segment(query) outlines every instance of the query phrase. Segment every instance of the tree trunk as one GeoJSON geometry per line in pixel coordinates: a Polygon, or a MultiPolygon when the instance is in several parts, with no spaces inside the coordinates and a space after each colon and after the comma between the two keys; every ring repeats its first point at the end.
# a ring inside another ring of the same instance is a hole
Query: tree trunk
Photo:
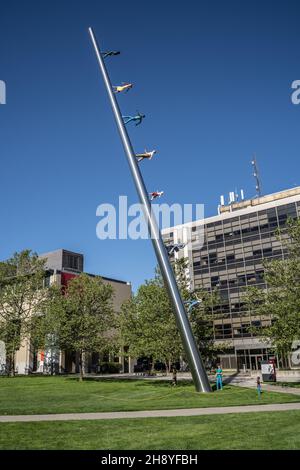
{"type": "Polygon", "coordinates": [[[15,376],[15,352],[12,352],[10,356],[9,367],[9,371],[8,371],[10,376],[13,377],[15,376]]]}
{"type": "Polygon", "coordinates": [[[79,381],[82,382],[84,377],[83,364],[83,355],[84,355],[83,351],[80,351],[79,364],[79,368],[80,374],[79,381]]]}

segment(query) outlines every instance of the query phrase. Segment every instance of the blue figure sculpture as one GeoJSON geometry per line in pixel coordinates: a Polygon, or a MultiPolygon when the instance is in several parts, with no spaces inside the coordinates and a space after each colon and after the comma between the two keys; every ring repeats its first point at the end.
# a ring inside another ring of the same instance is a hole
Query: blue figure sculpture
{"type": "Polygon", "coordinates": [[[123,120],[124,120],[124,124],[127,124],[132,121],[136,122],[136,126],[140,124],[145,117],[145,115],[143,114],[138,113],[136,116],[122,116],[123,120]]]}
{"type": "Polygon", "coordinates": [[[101,53],[104,59],[109,56],[119,55],[120,53],[120,51],[110,51],[106,52],[103,52],[101,53]]]}
{"type": "Polygon", "coordinates": [[[177,252],[182,249],[187,245],[183,243],[178,243],[180,244],[171,244],[166,246],[166,247],[168,254],[168,255],[172,255],[175,252],[177,252]]]}
{"type": "Polygon", "coordinates": [[[193,308],[199,305],[202,301],[203,300],[189,300],[184,302],[184,303],[187,307],[188,311],[189,314],[193,308]]]}
{"type": "Polygon", "coordinates": [[[218,367],[216,371],[216,382],[217,390],[221,389],[222,390],[223,390],[222,377],[222,372],[223,372],[221,367],[219,364],[218,367]]]}

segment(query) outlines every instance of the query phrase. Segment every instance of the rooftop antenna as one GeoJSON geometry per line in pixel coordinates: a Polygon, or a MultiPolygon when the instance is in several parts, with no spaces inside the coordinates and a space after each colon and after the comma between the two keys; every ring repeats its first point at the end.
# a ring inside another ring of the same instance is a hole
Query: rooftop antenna
{"type": "Polygon", "coordinates": [[[256,183],[256,187],[255,185],[256,191],[256,197],[261,197],[262,193],[260,177],[258,169],[257,162],[255,154],[251,162],[253,169],[253,175],[255,179],[256,183]]]}

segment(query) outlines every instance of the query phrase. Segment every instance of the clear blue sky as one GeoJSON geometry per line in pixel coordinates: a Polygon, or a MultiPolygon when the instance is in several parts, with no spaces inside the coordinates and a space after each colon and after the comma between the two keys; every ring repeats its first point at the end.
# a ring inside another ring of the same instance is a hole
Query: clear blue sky
{"type": "Polygon", "coordinates": [[[220,195],[243,187],[248,198],[255,194],[250,162],[253,151],[257,154],[264,192],[268,193],[300,184],[300,164],[299,141],[300,107],[291,104],[291,82],[300,78],[300,54],[299,1],[156,1],[25,1],[11,1],[0,4],[0,79],[7,82],[7,104],[0,107],[0,148],[1,162],[0,205],[1,229],[0,260],[26,247],[41,253],[62,247],[84,253],[86,271],[132,281],[135,288],[153,273],[155,260],[150,241],[101,241],[96,238],[96,207],[103,202],[116,203],[119,195],[128,195],[130,203],[138,202],[87,32],[88,26],[92,25],[104,49],[120,49],[123,54],[107,61],[113,84],[132,80],[135,88],[118,99],[124,114],[134,113],[137,109],[145,113],[147,117],[141,126],[129,128],[136,152],[157,147],[160,153],[150,162],[143,162],[143,173],[149,190],[164,189],[164,202],[204,203],[206,216],[215,214],[220,195]]]}

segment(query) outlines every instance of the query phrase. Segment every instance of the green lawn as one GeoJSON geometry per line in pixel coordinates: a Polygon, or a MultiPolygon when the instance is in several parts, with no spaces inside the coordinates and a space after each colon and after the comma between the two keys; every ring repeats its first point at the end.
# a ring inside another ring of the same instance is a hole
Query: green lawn
{"type": "Polygon", "coordinates": [[[287,411],[283,412],[269,412],[191,417],[134,419],[101,421],[44,422],[36,423],[0,423],[0,449],[96,449],[125,450],[129,449],[156,450],[167,449],[174,450],[229,449],[291,449],[300,449],[300,411],[287,411]]]}
{"type": "Polygon", "coordinates": [[[260,401],[255,390],[230,386],[225,386],[224,390],[209,394],[195,393],[192,382],[179,382],[178,387],[172,387],[167,381],[143,380],[106,379],[96,380],[87,380],[81,383],[74,377],[30,377],[0,378],[0,414],[33,414],[79,412],[98,412],[181,408],[185,408],[255,404],[295,402],[300,401],[300,396],[275,392],[264,392],[260,401]]]}

